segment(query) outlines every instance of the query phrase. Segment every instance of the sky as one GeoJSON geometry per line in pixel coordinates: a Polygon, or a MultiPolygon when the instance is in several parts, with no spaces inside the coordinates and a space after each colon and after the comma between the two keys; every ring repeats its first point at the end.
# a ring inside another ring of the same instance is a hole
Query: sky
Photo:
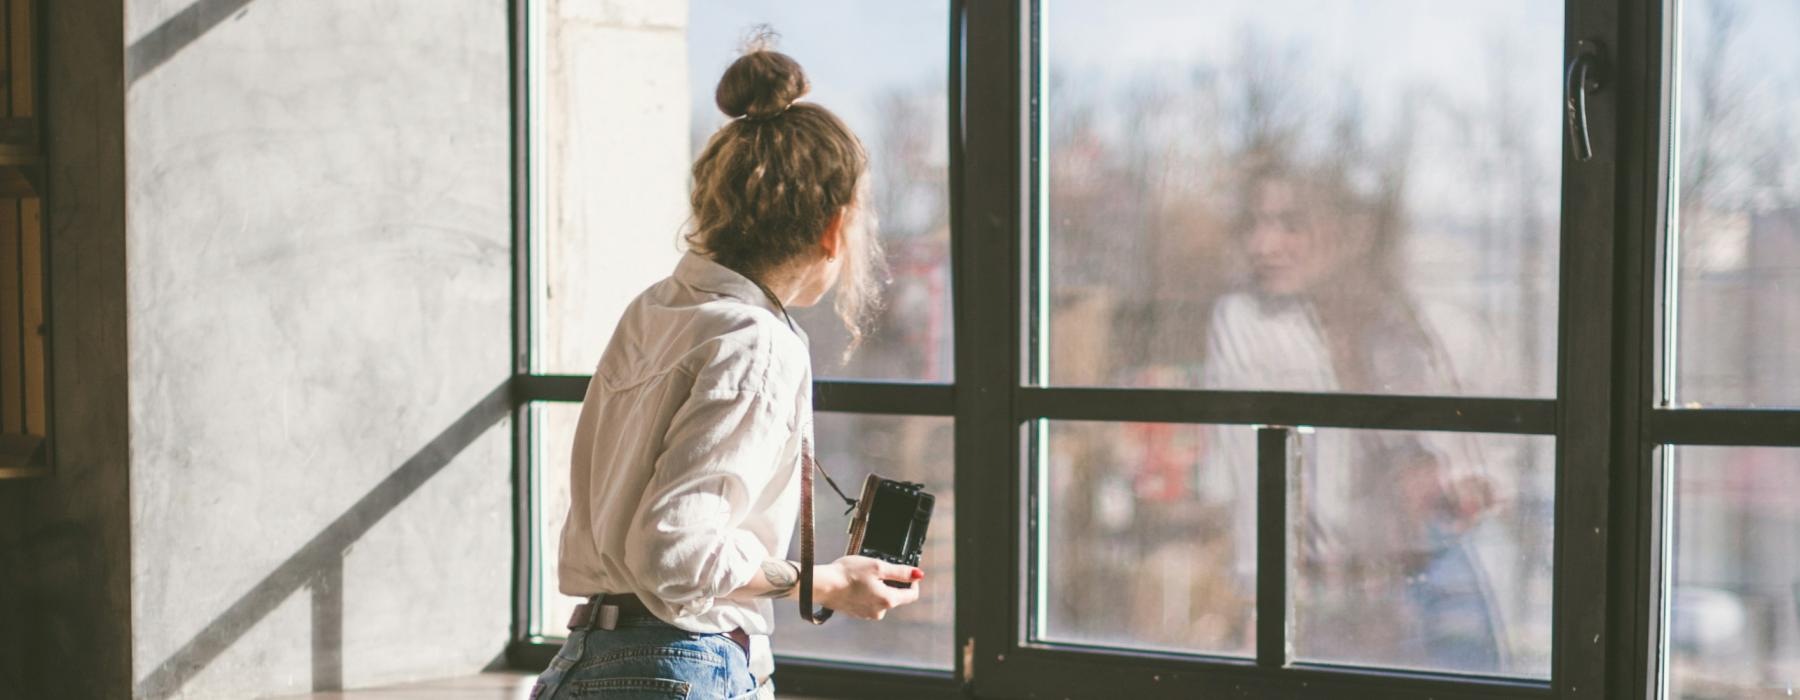
{"type": "Polygon", "coordinates": [[[777,48],[800,61],[814,87],[808,98],[835,111],[866,139],[874,136],[872,106],[875,95],[891,86],[918,86],[943,92],[948,84],[949,19],[948,2],[862,0],[811,2],[772,0],[694,0],[689,4],[689,82],[694,94],[695,123],[713,127],[725,118],[712,103],[712,88],[735,57],[751,27],[767,23],[782,36],[777,48]]]}
{"type": "MultiPolygon", "coordinates": [[[[1042,11],[1049,72],[1080,77],[1084,89],[1103,90],[1152,71],[1228,63],[1248,32],[1284,51],[1292,51],[1327,93],[1334,82],[1355,81],[1375,124],[1388,119],[1401,91],[1423,83],[1472,102],[1486,95],[1494,70],[1504,69],[1539,115],[1531,149],[1547,155],[1559,147],[1562,6],[1554,0],[1447,4],[1437,0],[1240,0],[1199,3],[1186,0],[1045,1],[1042,11]],[[1515,65],[1495,67],[1500,44],[1515,65]]],[[[736,54],[749,27],[766,22],[783,35],[780,47],[805,65],[814,86],[812,99],[839,112],[865,139],[874,138],[873,96],[892,85],[943,85],[948,68],[949,3],[930,1],[835,0],[827,2],[692,0],[689,15],[689,70],[695,124],[704,129],[724,119],[711,104],[710,88],[736,54]]]]}
{"type": "MultiPolygon", "coordinates": [[[[1405,93],[1425,86],[1453,109],[1488,110],[1502,82],[1524,120],[1525,148],[1553,172],[1561,154],[1564,8],[1560,0],[1490,0],[1483,2],[1413,0],[1041,0],[1048,73],[1083,83],[1072,88],[1100,96],[1148,75],[1177,75],[1201,66],[1227,66],[1248,36],[1292,56],[1304,74],[1300,94],[1327,100],[1348,85],[1354,86],[1372,131],[1379,133],[1396,118],[1405,93]]],[[[708,129],[724,119],[711,104],[711,89],[753,25],[766,22],[782,34],[780,48],[801,60],[814,84],[812,99],[837,111],[867,140],[875,139],[874,96],[897,86],[941,91],[946,83],[950,3],[938,0],[690,0],[689,74],[696,128],[708,129]]],[[[1743,10],[1740,32],[1739,55],[1757,88],[1800,110],[1800,9],[1796,0],[1730,0],[1743,10]]],[[[1437,128],[1416,139],[1418,202],[1442,201],[1467,184],[1430,170],[1449,167],[1471,136],[1437,128]]],[[[1707,0],[1667,0],[1678,6],[1689,35],[1704,31],[1707,0]]],[[[1057,117],[1055,95],[1050,95],[1050,120],[1057,117]]]]}
{"type": "MultiPolygon", "coordinates": [[[[1437,0],[1263,0],[1196,3],[1189,0],[1112,0],[1108,2],[1045,0],[1042,14],[1053,65],[1081,69],[1088,75],[1117,77],[1143,67],[1179,63],[1215,63],[1230,56],[1246,27],[1270,35],[1322,64],[1358,67],[1360,78],[1378,86],[1409,78],[1447,85],[1457,83],[1483,42],[1497,35],[1543,57],[1527,68],[1555,79],[1560,67],[1561,3],[1547,0],[1447,4],[1437,0]]],[[[949,3],[930,1],[836,0],[829,2],[695,0],[690,3],[690,83],[698,91],[713,84],[734,56],[748,27],[766,22],[782,34],[781,48],[801,61],[815,82],[815,99],[843,112],[852,108],[878,86],[940,78],[947,72],[949,3]]]]}

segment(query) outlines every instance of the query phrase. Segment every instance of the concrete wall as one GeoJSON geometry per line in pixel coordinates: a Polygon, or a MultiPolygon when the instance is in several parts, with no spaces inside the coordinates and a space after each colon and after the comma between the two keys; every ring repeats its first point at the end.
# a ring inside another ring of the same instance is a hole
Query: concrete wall
{"type": "Polygon", "coordinates": [[[503,385],[510,372],[508,83],[505,3],[475,0],[128,0],[125,5],[130,376],[131,648],[134,694],[143,697],[245,697],[470,673],[496,659],[508,639],[511,558],[509,460],[503,385]]]}

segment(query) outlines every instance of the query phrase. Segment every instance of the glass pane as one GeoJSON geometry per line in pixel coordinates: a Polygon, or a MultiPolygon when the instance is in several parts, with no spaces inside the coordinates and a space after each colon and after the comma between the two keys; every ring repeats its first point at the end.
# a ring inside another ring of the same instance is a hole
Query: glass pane
{"type": "Polygon", "coordinates": [[[1672,520],[1673,564],[1668,637],[1663,646],[1668,656],[1666,697],[1682,700],[1725,700],[1793,696],[1800,687],[1800,559],[1795,556],[1800,534],[1800,449],[1729,447],[1674,447],[1675,506],[1672,520]]]}
{"type": "Polygon", "coordinates": [[[693,0],[689,37],[689,80],[693,87],[691,143],[696,153],[726,118],[714,104],[713,89],[749,27],[765,23],[783,34],[779,48],[803,64],[814,87],[809,99],[834,110],[863,141],[870,153],[873,203],[891,274],[886,307],[860,349],[845,364],[843,352],[849,337],[831,309],[832,297],[794,315],[810,335],[815,366],[820,377],[948,382],[952,379],[948,157],[948,2],[842,2],[838,0],[693,0]]]}
{"type": "Polygon", "coordinates": [[[1545,397],[1552,395],[1556,344],[1563,0],[1463,3],[1381,0],[1343,4],[1314,0],[1124,1],[1047,4],[1046,175],[1047,292],[1045,378],[1058,384],[1411,394],[1545,397]]]}
{"type": "MultiPolygon", "coordinates": [[[[1293,654],[1299,660],[1488,675],[1547,678],[1550,672],[1554,469],[1554,437],[1458,433],[1322,429],[1303,432],[1293,455],[1290,488],[1291,613],[1293,654]]],[[[1226,444],[1228,454],[1248,454],[1254,443],[1226,444]]]]}
{"type": "Polygon", "coordinates": [[[1674,233],[1667,252],[1678,264],[1675,364],[1675,385],[1664,390],[1674,406],[1800,407],[1800,304],[1792,303],[1800,297],[1800,52],[1770,49],[1789,46],[1796,27],[1800,27],[1800,5],[1787,0],[1700,0],[1680,3],[1679,149],[1674,160],[1678,204],[1671,216],[1674,233]]]}
{"type": "Polygon", "coordinates": [[[545,373],[592,374],[623,310],[646,287],[669,274],[679,257],[679,232],[688,212],[687,187],[690,166],[685,26],[687,19],[684,4],[639,0],[603,4],[542,0],[531,2],[531,220],[532,305],[536,332],[531,344],[534,371],[545,373]]]}
{"type": "Polygon", "coordinates": [[[834,109],[863,140],[871,153],[872,203],[891,268],[888,303],[859,352],[846,365],[842,353],[847,337],[831,310],[832,298],[795,315],[810,333],[819,377],[939,381],[951,380],[947,142],[948,4],[940,3],[773,2],[628,0],[601,4],[548,1],[539,5],[533,38],[534,115],[533,189],[536,340],[534,367],[548,373],[591,373],[623,309],[644,287],[669,274],[680,253],[680,233],[688,215],[689,167],[700,146],[725,119],[713,103],[714,86],[753,25],[766,22],[783,35],[778,48],[802,62],[814,86],[810,99],[834,109]]]}
{"type": "Polygon", "coordinates": [[[537,547],[536,557],[539,615],[535,628],[538,634],[559,638],[566,634],[566,623],[582,599],[564,596],[558,592],[557,572],[560,550],[560,536],[570,508],[569,476],[575,429],[582,404],[540,402],[531,404],[533,415],[533,454],[537,479],[536,507],[537,547]]]}
{"type": "Polygon", "coordinates": [[[1255,588],[1254,453],[1222,452],[1224,441],[1255,441],[1253,428],[1170,424],[1049,421],[1043,431],[1043,459],[1038,496],[1043,513],[1036,552],[1042,579],[1035,597],[1038,640],[1195,653],[1249,656],[1254,655],[1255,588]]]}
{"type": "MultiPolygon", "coordinates": [[[[881,622],[868,622],[840,616],[827,625],[813,626],[802,622],[792,600],[777,604],[777,633],[772,637],[777,654],[939,669],[953,668],[954,632],[954,561],[953,420],[946,418],[820,413],[815,420],[820,464],[851,497],[856,497],[867,474],[921,483],[936,499],[920,567],[927,572],[917,603],[892,611],[881,622]]],[[[849,519],[829,486],[821,479],[817,482],[815,554],[818,561],[831,561],[846,550],[849,519]]],[[[799,559],[799,539],[797,531],[788,558],[799,559]]]]}

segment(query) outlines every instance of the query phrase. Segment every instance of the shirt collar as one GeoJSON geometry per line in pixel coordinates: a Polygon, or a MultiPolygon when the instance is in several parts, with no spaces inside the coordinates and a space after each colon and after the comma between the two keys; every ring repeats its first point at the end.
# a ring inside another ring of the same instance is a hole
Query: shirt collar
{"type": "MultiPolygon", "coordinates": [[[[767,310],[785,323],[784,310],[775,304],[756,282],[700,253],[690,250],[684,254],[677,265],[673,276],[677,281],[699,290],[720,295],[767,310]]],[[[795,321],[793,328],[805,343],[807,336],[795,321]]]]}
{"type": "Polygon", "coordinates": [[[703,291],[729,297],[750,304],[776,310],[759,285],[747,277],[714,261],[705,255],[688,250],[679,261],[673,276],[684,284],[703,291]]]}

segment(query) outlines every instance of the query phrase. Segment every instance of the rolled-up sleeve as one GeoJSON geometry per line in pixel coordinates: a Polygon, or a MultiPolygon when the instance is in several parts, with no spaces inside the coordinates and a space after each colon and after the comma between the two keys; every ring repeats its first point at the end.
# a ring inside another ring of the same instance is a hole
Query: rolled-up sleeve
{"type": "Polygon", "coordinates": [[[641,588],[674,608],[678,618],[700,614],[711,608],[714,601],[749,583],[763,561],[772,555],[752,532],[740,528],[778,464],[785,457],[794,431],[779,403],[760,392],[725,390],[693,393],[674,415],[647,491],[630,524],[625,537],[626,566],[641,588]]]}

